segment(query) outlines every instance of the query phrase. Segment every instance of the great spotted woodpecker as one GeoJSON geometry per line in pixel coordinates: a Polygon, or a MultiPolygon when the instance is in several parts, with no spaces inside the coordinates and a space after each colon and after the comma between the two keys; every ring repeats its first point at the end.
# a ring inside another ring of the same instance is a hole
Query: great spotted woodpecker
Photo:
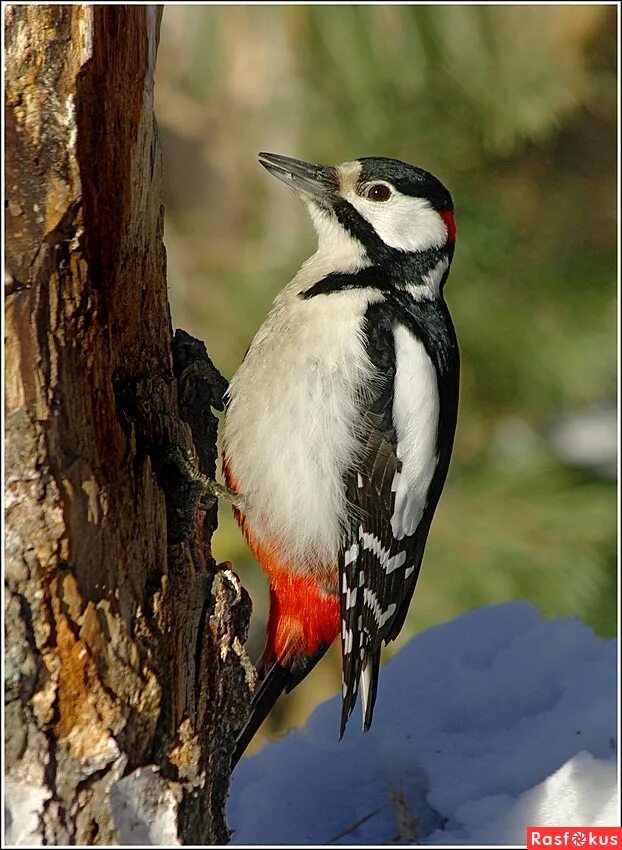
{"type": "Polygon", "coordinates": [[[454,250],[456,230],[451,196],[439,180],[424,170],[393,159],[370,156],[329,168],[263,152],[258,160],[271,173],[294,189],[305,203],[318,236],[318,249],[276,298],[229,387],[224,430],[224,468],[227,485],[241,497],[234,510],[251,550],[270,580],[270,614],[263,663],[249,721],[239,736],[234,764],[280,694],[298,685],[341,633],[343,668],[341,736],[361,689],[363,730],[370,728],[377,691],[381,646],[396,638],[403,625],[419,573],[431,521],[447,475],[456,424],[459,383],[459,348],[443,292],[454,250]]]}

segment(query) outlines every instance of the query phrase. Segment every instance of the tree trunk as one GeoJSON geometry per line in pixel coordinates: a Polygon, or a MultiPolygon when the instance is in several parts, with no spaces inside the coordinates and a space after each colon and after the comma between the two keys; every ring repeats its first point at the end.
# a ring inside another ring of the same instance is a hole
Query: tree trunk
{"type": "Polygon", "coordinates": [[[6,8],[6,452],[6,744],[8,840],[23,843],[222,843],[229,838],[223,811],[235,734],[246,718],[254,671],[243,650],[250,609],[248,597],[211,558],[210,542],[217,510],[199,503],[199,492],[174,459],[186,451],[207,475],[215,475],[216,420],[209,407],[220,407],[224,385],[201,344],[179,331],[174,342],[166,290],[160,150],[153,112],[153,78],[161,11],[155,6],[14,6],[6,8]]]}

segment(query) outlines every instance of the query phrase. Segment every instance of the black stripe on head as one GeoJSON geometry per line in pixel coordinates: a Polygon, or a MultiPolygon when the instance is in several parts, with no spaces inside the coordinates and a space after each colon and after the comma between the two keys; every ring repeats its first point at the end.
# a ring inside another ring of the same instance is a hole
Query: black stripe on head
{"type": "Polygon", "coordinates": [[[370,260],[375,265],[382,265],[396,260],[403,253],[385,244],[378,235],[373,227],[348,201],[340,200],[333,207],[335,215],[342,226],[356,239],[363,245],[370,260]]]}
{"type": "Polygon", "coordinates": [[[430,173],[422,169],[395,159],[380,157],[363,157],[358,160],[361,164],[361,170],[358,181],[359,185],[377,180],[389,182],[402,194],[426,199],[437,212],[448,212],[454,209],[452,198],[449,192],[441,182],[430,173]]]}

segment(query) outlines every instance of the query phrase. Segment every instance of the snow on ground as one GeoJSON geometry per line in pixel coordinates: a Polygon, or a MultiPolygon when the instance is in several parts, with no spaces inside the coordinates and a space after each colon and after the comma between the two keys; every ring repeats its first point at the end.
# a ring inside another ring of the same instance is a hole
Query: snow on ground
{"type": "Polygon", "coordinates": [[[372,731],[362,734],[356,711],[341,742],[337,742],[340,698],[331,699],[316,710],[306,726],[265,747],[258,755],[242,760],[234,772],[227,813],[235,844],[373,844],[387,841],[434,844],[525,844],[525,825],[618,825],[616,759],[616,642],[599,639],[577,619],[547,621],[528,603],[512,603],[475,610],[415,637],[381,670],[379,693],[372,731]]]}

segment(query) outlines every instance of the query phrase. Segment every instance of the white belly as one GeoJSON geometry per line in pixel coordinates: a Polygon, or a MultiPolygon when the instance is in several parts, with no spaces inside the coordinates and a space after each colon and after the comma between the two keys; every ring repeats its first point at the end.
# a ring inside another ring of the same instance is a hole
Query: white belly
{"type": "Polygon", "coordinates": [[[258,332],[241,366],[231,381],[224,431],[224,447],[229,469],[245,501],[244,512],[250,531],[262,541],[282,553],[293,566],[314,560],[319,564],[336,564],[346,510],[343,475],[352,463],[357,449],[356,428],[360,399],[375,371],[365,352],[363,337],[363,317],[371,299],[369,290],[354,290],[303,300],[285,289],[258,332]]]}

